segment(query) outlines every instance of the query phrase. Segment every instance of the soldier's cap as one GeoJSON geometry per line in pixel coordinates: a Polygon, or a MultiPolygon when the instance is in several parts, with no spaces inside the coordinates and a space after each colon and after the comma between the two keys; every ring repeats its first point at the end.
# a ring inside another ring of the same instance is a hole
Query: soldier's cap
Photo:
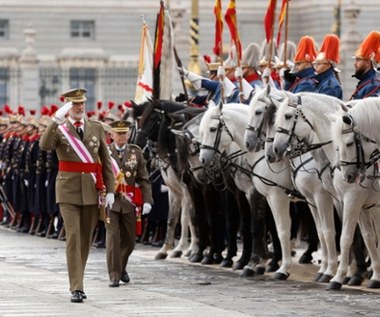
{"type": "Polygon", "coordinates": [[[360,45],[355,54],[354,58],[365,59],[374,61],[375,63],[379,63],[380,61],[380,32],[378,31],[371,31],[367,36],[360,45]]]}
{"type": "Polygon", "coordinates": [[[129,121],[121,120],[117,121],[115,121],[109,124],[111,127],[112,131],[118,133],[122,133],[129,132],[131,124],[129,121]]]}
{"type": "Polygon", "coordinates": [[[66,103],[67,102],[80,103],[86,101],[87,99],[85,95],[85,94],[87,91],[86,89],[82,88],[74,88],[76,89],[72,89],[61,94],[64,98],[66,103]]]}
{"type": "Polygon", "coordinates": [[[209,72],[213,71],[217,71],[219,67],[220,65],[221,67],[221,64],[216,62],[209,62],[211,63],[207,63],[206,65],[209,72]]]}
{"type": "Polygon", "coordinates": [[[340,45],[340,40],[338,36],[334,34],[327,34],[324,38],[320,49],[315,59],[316,62],[327,62],[331,63],[334,67],[340,62],[340,57],[339,53],[340,45]]]}
{"type": "Polygon", "coordinates": [[[317,51],[315,45],[314,39],[312,37],[308,36],[305,36],[301,37],[298,44],[296,53],[294,57],[294,62],[296,63],[309,62],[313,62],[315,59],[317,55],[317,51]]]}

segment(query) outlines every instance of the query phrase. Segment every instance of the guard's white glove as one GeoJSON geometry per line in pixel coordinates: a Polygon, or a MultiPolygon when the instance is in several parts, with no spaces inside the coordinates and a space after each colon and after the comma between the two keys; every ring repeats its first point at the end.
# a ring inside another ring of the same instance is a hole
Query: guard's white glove
{"type": "Polygon", "coordinates": [[[61,108],[56,111],[53,120],[58,124],[63,124],[65,121],[65,117],[66,115],[72,107],[73,106],[72,102],[66,102],[61,108]]]}
{"type": "Polygon", "coordinates": [[[266,67],[262,73],[262,78],[264,78],[269,79],[271,75],[271,71],[270,68],[267,67],[267,69],[266,67]]]}
{"type": "Polygon", "coordinates": [[[149,214],[152,208],[151,204],[147,203],[145,203],[143,204],[142,215],[146,215],[149,214]]]}
{"type": "Polygon", "coordinates": [[[29,185],[29,181],[26,179],[24,179],[24,183],[27,188],[29,185]]]}
{"type": "Polygon", "coordinates": [[[292,69],[294,66],[294,64],[291,60],[287,60],[286,62],[286,66],[288,69],[292,69]]]}
{"type": "Polygon", "coordinates": [[[185,77],[190,81],[193,86],[195,90],[200,90],[201,88],[202,80],[205,79],[201,76],[195,73],[188,71],[185,77]]]}
{"type": "Polygon", "coordinates": [[[163,184],[162,183],[160,189],[161,193],[165,193],[169,191],[167,190],[169,190],[167,186],[163,184]]]}
{"type": "Polygon", "coordinates": [[[112,193],[107,193],[106,196],[105,201],[105,205],[106,209],[107,207],[112,208],[112,206],[115,200],[114,194],[112,193]]]}
{"type": "Polygon", "coordinates": [[[240,78],[238,77],[242,78],[243,76],[243,72],[241,67],[237,67],[235,70],[235,78],[240,78]]]}
{"type": "Polygon", "coordinates": [[[283,79],[284,81],[285,75],[286,68],[281,68],[279,72],[281,79],[283,79]]]}
{"type": "Polygon", "coordinates": [[[187,77],[189,73],[190,72],[186,69],[182,67],[177,67],[181,75],[185,77],[186,79],[187,77]]]}
{"type": "Polygon", "coordinates": [[[217,76],[220,77],[224,77],[225,75],[225,68],[223,66],[219,66],[217,72],[217,76]]]}

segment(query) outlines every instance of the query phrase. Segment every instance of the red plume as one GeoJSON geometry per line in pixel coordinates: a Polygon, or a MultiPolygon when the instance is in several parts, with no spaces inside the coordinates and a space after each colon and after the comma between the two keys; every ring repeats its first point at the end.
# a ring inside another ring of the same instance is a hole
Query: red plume
{"type": "Polygon", "coordinates": [[[133,105],[131,101],[125,101],[124,103],[124,107],[125,106],[128,108],[132,108],[133,105]]]}
{"type": "Polygon", "coordinates": [[[118,110],[122,113],[126,112],[125,111],[124,107],[121,103],[119,106],[118,104],[118,110]]]}
{"type": "Polygon", "coordinates": [[[63,101],[64,103],[65,97],[61,95],[59,98],[59,99],[62,103],[63,101]]]}
{"type": "Polygon", "coordinates": [[[36,110],[32,109],[30,110],[29,111],[32,116],[34,116],[36,114],[36,110]]]}
{"type": "Polygon", "coordinates": [[[102,107],[102,101],[97,101],[97,108],[99,111],[102,107]]]}
{"type": "Polygon", "coordinates": [[[8,114],[13,114],[13,112],[9,105],[7,104],[5,105],[4,106],[4,111],[8,114]]]}
{"type": "Polygon", "coordinates": [[[52,115],[58,110],[58,106],[54,104],[53,103],[50,107],[50,115],[52,115]]]}
{"type": "Polygon", "coordinates": [[[50,111],[46,105],[42,107],[41,110],[41,115],[48,115],[48,116],[50,115],[50,111]]]}
{"type": "Polygon", "coordinates": [[[18,108],[18,114],[24,116],[25,116],[25,108],[23,106],[19,105],[18,108]]]}
{"type": "Polygon", "coordinates": [[[110,110],[114,107],[115,103],[111,101],[110,102],[109,100],[108,105],[109,110],[110,110]]]}
{"type": "Polygon", "coordinates": [[[95,111],[88,111],[87,114],[88,118],[90,118],[95,115],[95,111]]]}
{"type": "Polygon", "coordinates": [[[211,57],[208,55],[203,55],[204,60],[206,64],[210,64],[211,62],[211,57]]]}

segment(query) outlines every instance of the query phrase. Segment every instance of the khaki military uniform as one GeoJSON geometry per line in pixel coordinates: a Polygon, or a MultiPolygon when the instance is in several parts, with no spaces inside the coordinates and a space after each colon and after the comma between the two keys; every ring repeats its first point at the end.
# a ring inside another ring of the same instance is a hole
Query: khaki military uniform
{"type": "MultiPolygon", "coordinates": [[[[91,245],[93,233],[99,216],[98,199],[98,192],[95,186],[95,182],[90,173],[78,172],[67,172],[59,171],[56,178],[56,201],[59,205],[64,222],[66,233],[66,253],[70,286],[70,291],[78,290],[83,292],[83,282],[84,272],[91,245]]],[[[84,119],[84,128],[83,143],[93,158],[94,162],[102,162],[102,173],[107,193],[113,193],[115,182],[104,130],[100,123],[92,120],[84,119]]],[[[40,140],[40,147],[44,150],[55,150],[59,161],[82,162],[60,130],[57,123],[53,122],[46,129],[40,140]]],[[[66,124],[70,133],[80,140],[80,138],[74,126],[67,120],[66,124]]]]}
{"type": "MultiPolygon", "coordinates": [[[[135,207],[120,193],[116,193],[115,200],[111,210],[108,215],[109,219],[109,223],[106,222],[106,242],[107,264],[110,281],[119,281],[121,277],[121,273],[126,271],[129,257],[135,246],[135,236],[136,220],[135,207]]],[[[145,161],[141,150],[138,146],[130,144],[126,144],[124,152],[120,157],[116,150],[114,143],[109,146],[111,151],[111,156],[115,159],[123,173],[126,184],[134,186],[138,183],[142,191],[144,203],[153,203],[150,180],[147,170],[145,161]]]]}

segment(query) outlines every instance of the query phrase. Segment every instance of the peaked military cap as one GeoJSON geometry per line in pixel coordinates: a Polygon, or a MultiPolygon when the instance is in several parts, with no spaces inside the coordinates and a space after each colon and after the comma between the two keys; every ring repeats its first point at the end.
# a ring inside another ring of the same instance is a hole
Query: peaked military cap
{"type": "Polygon", "coordinates": [[[78,103],[86,101],[87,99],[85,95],[85,94],[87,91],[86,89],[82,88],[74,88],[76,89],[72,89],[61,94],[64,97],[66,102],[70,102],[70,101],[74,103],[78,103]]]}
{"type": "Polygon", "coordinates": [[[129,121],[121,120],[117,121],[115,121],[111,123],[110,124],[111,127],[113,132],[121,132],[121,133],[125,132],[129,132],[131,124],[129,121]]]}

